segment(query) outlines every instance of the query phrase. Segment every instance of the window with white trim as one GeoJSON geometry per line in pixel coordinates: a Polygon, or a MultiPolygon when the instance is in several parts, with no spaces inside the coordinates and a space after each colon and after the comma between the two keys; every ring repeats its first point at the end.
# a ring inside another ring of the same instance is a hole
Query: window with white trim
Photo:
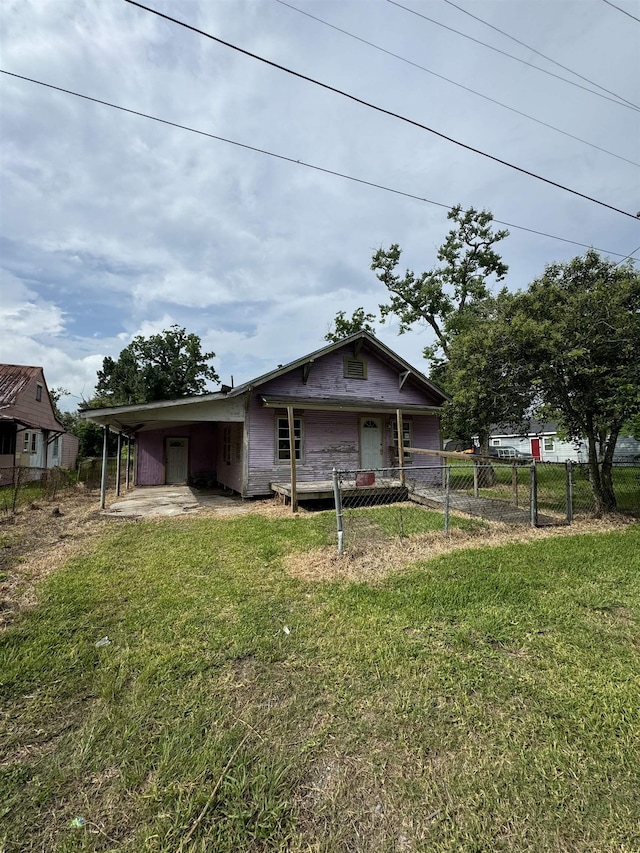
{"type": "Polygon", "coordinates": [[[23,453],[29,453],[30,443],[30,433],[27,431],[24,432],[23,443],[23,453]]]}
{"type": "Polygon", "coordinates": [[[553,438],[549,437],[545,437],[543,440],[543,447],[545,451],[549,452],[553,452],[555,449],[555,443],[553,438]]]}
{"type": "Polygon", "coordinates": [[[37,451],[37,433],[33,432],[32,434],[31,432],[31,448],[30,452],[34,455],[37,451]]]}
{"type": "MultiPolygon", "coordinates": [[[[289,424],[287,416],[278,416],[276,419],[276,462],[286,462],[290,461],[289,424]]],[[[302,457],[301,453],[302,443],[302,419],[299,417],[294,417],[293,421],[294,427],[294,442],[295,460],[300,461],[302,457]]]]}
{"type": "Polygon", "coordinates": [[[57,436],[53,439],[52,446],[52,457],[56,459],[59,455],[59,449],[60,441],[59,436],[57,436]]]}
{"type": "Polygon", "coordinates": [[[491,445],[495,447],[501,446],[501,439],[497,438],[495,438],[491,440],[491,445]]]}
{"type": "Polygon", "coordinates": [[[42,396],[43,386],[39,383],[37,383],[36,388],[36,401],[40,402],[42,400],[42,396]]]}
{"type": "MultiPolygon", "coordinates": [[[[403,448],[410,448],[412,445],[412,422],[408,420],[403,420],[402,425],[402,438],[403,448]]],[[[397,420],[394,420],[392,427],[392,438],[393,446],[396,458],[398,457],[398,429],[397,420]]],[[[405,449],[403,453],[403,457],[404,463],[411,463],[413,460],[412,454],[405,449]]]]}

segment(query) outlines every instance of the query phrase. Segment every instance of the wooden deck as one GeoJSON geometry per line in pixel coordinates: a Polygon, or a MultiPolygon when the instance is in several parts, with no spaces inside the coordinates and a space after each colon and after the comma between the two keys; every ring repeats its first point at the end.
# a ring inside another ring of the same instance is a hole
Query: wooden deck
{"type": "MultiPolygon", "coordinates": [[[[401,481],[397,479],[386,479],[383,484],[378,484],[371,486],[356,486],[355,480],[342,481],[342,498],[352,497],[381,496],[394,493],[402,487],[401,481]]],[[[327,500],[333,500],[333,484],[331,480],[320,480],[307,482],[298,482],[296,488],[298,501],[327,500]]],[[[291,499],[291,482],[272,482],[269,487],[286,502],[291,499]]]]}

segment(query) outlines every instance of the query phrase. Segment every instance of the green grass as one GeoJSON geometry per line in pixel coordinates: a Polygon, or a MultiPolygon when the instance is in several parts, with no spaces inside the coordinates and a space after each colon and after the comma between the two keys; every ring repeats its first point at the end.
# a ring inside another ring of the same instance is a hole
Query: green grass
{"type": "Polygon", "coordinates": [[[339,581],[312,584],[293,579],[283,571],[283,557],[327,544],[333,531],[329,515],[276,520],[252,515],[223,520],[189,518],[116,527],[91,555],[72,561],[45,582],[40,604],[1,639],[3,722],[0,744],[0,832],[6,851],[179,851],[233,851],[607,851],[627,853],[640,849],[637,794],[640,775],[640,525],[601,535],[567,537],[458,552],[418,565],[373,587],[339,581]],[[108,635],[111,645],[97,649],[96,640],[108,635]]]}
{"type": "MultiPolygon", "coordinates": [[[[538,511],[564,514],[566,510],[566,468],[559,464],[539,464],[537,468],[538,492],[538,511]]],[[[615,466],[613,470],[614,488],[619,512],[640,514],[640,467],[615,466]]],[[[573,506],[575,515],[594,513],[595,504],[586,467],[575,465],[573,469],[573,506]]],[[[482,497],[514,502],[514,496],[512,480],[513,466],[493,464],[495,483],[492,487],[479,489],[478,494],[482,497]]],[[[453,459],[450,482],[451,488],[473,494],[473,467],[453,459]]],[[[528,508],[530,499],[530,466],[521,465],[516,468],[518,484],[518,506],[528,508]]]]}

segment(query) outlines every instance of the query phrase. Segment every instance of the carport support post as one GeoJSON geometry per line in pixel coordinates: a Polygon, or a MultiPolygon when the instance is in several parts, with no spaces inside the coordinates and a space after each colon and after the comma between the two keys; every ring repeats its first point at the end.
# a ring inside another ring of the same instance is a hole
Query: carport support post
{"type": "Polygon", "coordinates": [[[102,465],[101,478],[100,508],[104,510],[106,503],[107,468],[108,439],[109,429],[108,424],[104,426],[103,443],[102,465]]]}
{"type": "Polygon", "coordinates": [[[294,411],[292,406],[287,406],[289,434],[290,466],[291,488],[291,500],[292,512],[297,512],[298,508],[296,473],[295,444],[294,419],[294,411]]]}
{"type": "Polygon", "coordinates": [[[121,432],[118,432],[117,449],[116,477],[116,495],[120,497],[121,462],[122,440],[122,436],[121,432]]]}
{"type": "Polygon", "coordinates": [[[130,466],[131,444],[131,436],[130,433],[127,437],[127,452],[126,463],[125,486],[126,490],[128,490],[130,485],[130,466]]]}

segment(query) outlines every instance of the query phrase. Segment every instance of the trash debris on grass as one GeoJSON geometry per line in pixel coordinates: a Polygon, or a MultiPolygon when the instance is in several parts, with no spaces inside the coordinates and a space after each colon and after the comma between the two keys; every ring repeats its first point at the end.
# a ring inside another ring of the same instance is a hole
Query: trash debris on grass
{"type": "Polygon", "coordinates": [[[101,648],[110,645],[111,641],[108,636],[104,636],[95,643],[96,648],[101,648]]]}
{"type": "Polygon", "coordinates": [[[80,828],[84,826],[86,822],[84,817],[80,816],[75,816],[77,817],[72,818],[70,822],[70,827],[75,828],[80,828]]]}
{"type": "Polygon", "coordinates": [[[284,625],[286,626],[283,626],[283,632],[287,635],[291,634],[290,633],[290,630],[288,626],[284,625]]]}

